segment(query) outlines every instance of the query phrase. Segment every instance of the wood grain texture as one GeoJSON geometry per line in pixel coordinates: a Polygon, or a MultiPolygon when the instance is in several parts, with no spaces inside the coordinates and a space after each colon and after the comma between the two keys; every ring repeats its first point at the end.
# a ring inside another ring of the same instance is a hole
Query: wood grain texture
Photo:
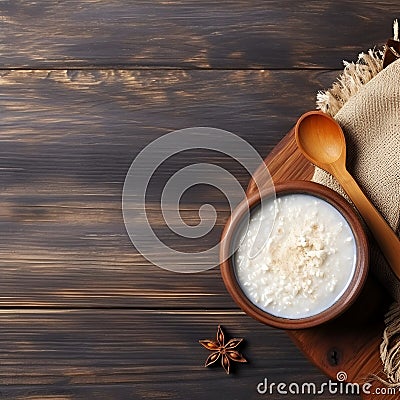
{"type": "MultiPolygon", "coordinates": [[[[67,71],[24,71],[2,72],[0,79],[1,136],[0,141],[0,184],[2,195],[0,214],[0,261],[2,276],[0,283],[0,303],[4,306],[59,306],[178,307],[234,307],[223,286],[217,269],[191,276],[190,283],[182,284],[179,275],[165,271],[150,264],[133,247],[126,233],[121,212],[121,195],[124,179],[131,162],[142,148],[166,132],[190,126],[209,126],[227,129],[248,141],[264,156],[280,140],[282,126],[290,126],[301,113],[313,106],[316,89],[324,86],[336,76],[336,72],[184,71],[67,71]],[[302,93],[302,97],[292,98],[292,93],[302,93]]],[[[209,186],[188,193],[181,204],[183,215],[189,221],[197,221],[200,204],[211,202],[219,213],[216,229],[202,242],[186,242],[165,228],[159,216],[159,189],[174,172],[195,161],[214,163],[230,171],[245,188],[250,175],[233,160],[204,151],[200,153],[184,153],[168,162],[155,176],[148,197],[149,214],[164,239],[175,247],[186,247],[192,251],[217,241],[230,211],[223,195],[209,186]]]]}
{"type": "MultiPolygon", "coordinates": [[[[202,399],[259,399],[257,384],[267,378],[272,382],[285,381],[288,374],[293,381],[322,383],[327,381],[301,357],[293,358],[297,350],[287,337],[278,331],[258,323],[240,312],[223,310],[203,311],[149,310],[145,311],[121,310],[40,310],[14,312],[0,311],[0,344],[2,351],[0,357],[1,398],[18,400],[59,399],[67,400],[100,399],[169,399],[173,400],[202,399]],[[245,337],[245,342],[240,349],[250,362],[235,366],[233,374],[228,376],[220,366],[204,368],[203,363],[210,353],[197,342],[201,339],[214,338],[219,322],[225,327],[227,337],[245,337]]],[[[337,398],[326,393],[325,400],[337,398]]],[[[288,400],[299,397],[287,395],[288,400]]]]}
{"type": "MultiPolygon", "coordinates": [[[[151,141],[172,130],[193,126],[212,126],[234,132],[254,146],[263,157],[270,152],[303,112],[314,107],[315,91],[331,86],[343,59],[353,60],[359,52],[387,40],[398,5],[397,1],[223,1],[158,1],[70,0],[61,2],[4,0],[0,2],[0,268],[0,399],[14,400],[169,399],[260,399],[255,387],[264,377],[275,382],[326,382],[326,378],[303,357],[284,332],[267,328],[241,313],[226,292],[217,269],[185,277],[156,268],[139,255],[127,237],[121,214],[121,191],[125,175],[136,154],[151,141]],[[220,370],[201,367],[208,353],[196,341],[213,336],[220,322],[230,335],[247,338],[243,351],[250,364],[240,365],[232,377],[220,370]]],[[[190,152],[169,160],[156,175],[148,196],[151,219],[165,240],[178,248],[188,247],[161,226],[158,202],[161,187],[172,173],[195,160],[214,163],[230,170],[244,188],[250,176],[230,159],[203,152],[190,152]]],[[[198,249],[216,241],[228,215],[228,207],[220,193],[206,186],[186,193],[181,209],[184,220],[197,223],[199,206],[210,201],[218,211],[217,227],[206,241],[189,244],[198,249]]],[[[273,161],[270,166],[277,180],[287,172],[273,161]]],[[[323,400],[350,400],[356,397],[323,394],[323,400]]],[[[295,336],[299,347],[310,340],[307,332],[295,336]]],[[[380,368],[376,353],[370,363],[380,368]]],[[[358,349],[357,330],[351,331],[358,349]]],[[[307,168],[296,173],[311,173],[307,168]]]]}
{"type": "Polygon", "coordinates": [[[226,1],[222,2],[189,0],[177,1],[139,1],[129,2],[110,0],[47,2],[5,0],[0,2],[1,47],[0,68],[51,68],[114,67],[218,68],[341,68],[341,59],[354,59],[358,53],[376,45],[384,44],[391,33],[391,25],[398,7],[396,0],[384,1],[361,0],[353,1],[251,1],[226,1]]]}

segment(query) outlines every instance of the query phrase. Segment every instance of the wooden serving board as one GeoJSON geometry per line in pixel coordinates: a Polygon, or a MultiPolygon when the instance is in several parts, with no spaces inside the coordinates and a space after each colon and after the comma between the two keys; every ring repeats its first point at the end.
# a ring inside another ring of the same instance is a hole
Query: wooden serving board
{"type": "MultiPolygon", "coordinates": [[[[382,383],[372,377],[373,374],[382,376],[382,366],[379,355],[379,348],[384,328],[384,315],[390,304],[391,299],[382,286],[370,274],[361,295],[348,311],[338,318],[330,322],[310,329],[286,331],[294,342],[312,362],[331,378],[336,379],[337,373],[343,370],[347,375],[347,382],[362,384],[369,380],[373,386],[370,390],[371,394],[362,394],[362,399],[398,399],[400,395],[400,390],[394,395],[381,395],[377,392],[383,392],[385,387],[382,383]]],[[[268,168],[275,183],[291,180],[311,180],[315,167],[305,159],[298,149],[295,141],[294,128],[292,129],[267,157],[264,161],[268,168]]],[[[256,190],[254,181],[250,181],[247,191],[249,195],[256,190]]],[[[254,175],[260,174],[258,169],[254,175]]]]}

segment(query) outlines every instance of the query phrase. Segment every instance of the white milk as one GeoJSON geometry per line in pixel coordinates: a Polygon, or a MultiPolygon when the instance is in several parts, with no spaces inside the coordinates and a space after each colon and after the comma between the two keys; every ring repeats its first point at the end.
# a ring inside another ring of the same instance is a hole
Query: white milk
{"type": "Polygon", "coordinates": [[[256,306],[273,315],[291,319],[304,318],[318,314],[333,305],[341,296],[349,284],[354,274],[356,261],[355,239],[350,227],[340,212],[324,200],[305,194],[288,194],[263,203],[263,206],[253,210],[247,231],[243,232],[240,245],[235,255],[236,275],[242,289],[246,295],[256,306]]]}

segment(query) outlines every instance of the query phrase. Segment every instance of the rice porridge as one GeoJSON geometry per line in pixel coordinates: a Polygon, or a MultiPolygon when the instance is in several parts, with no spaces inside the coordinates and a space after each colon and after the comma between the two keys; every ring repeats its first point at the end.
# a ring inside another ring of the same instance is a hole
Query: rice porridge
{"type": "Polygon", "coordinates": [[[235,255],[235,263],[237,279],[244,293],[256,306],[273,315],[291,319],[303,318],[315,315],[325,310],[334,304],[347,288],[355,272],[356,258],[355,238],[349,225],[340,212],[327,202],[314,196],[305,194],[287,194],[265,202],[251,213],[251,217],[246,230],[242,232],[241,241],[235,255]]]}

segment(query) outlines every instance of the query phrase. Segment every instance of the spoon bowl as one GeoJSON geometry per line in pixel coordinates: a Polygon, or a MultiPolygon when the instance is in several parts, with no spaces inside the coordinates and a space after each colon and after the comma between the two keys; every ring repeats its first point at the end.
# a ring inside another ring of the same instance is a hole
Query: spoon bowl
{"type": "Polygon", "coordinates": [[[339,125],[333,120],[318,112],[310,112],[303,115],[298,122],[298,145],[303,152],[312,163],[317,164],[330,164],[336,162],[343,156],[345,160],[345,139],[342,131],[339,125]]]}
{"type": "Polygon", "coordinates": [[[311,111],[301,116],[298,121],[295,127],[295,136],[298,147],[305,157],[315,165],[325,170],[334,176],[351,199],[370,229],[385,258],[399,280],[400,278],[400,243],[399,239],[394,232],[374,206],[365,195],[351,175],[346,169],[346,146],[344,134],[339,124],[331,116],[319,111],[311,111]]]}

